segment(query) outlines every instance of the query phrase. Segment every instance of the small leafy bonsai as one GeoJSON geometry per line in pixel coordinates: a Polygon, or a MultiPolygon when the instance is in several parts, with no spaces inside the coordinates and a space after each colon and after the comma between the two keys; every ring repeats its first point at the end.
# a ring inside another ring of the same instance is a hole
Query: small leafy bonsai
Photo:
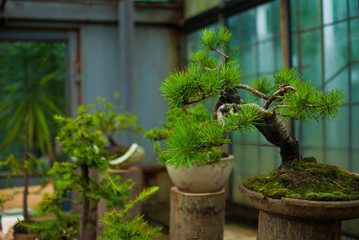
{"type": "Polygon", "coordinates": [[[246,133],[256,129],[272,144],[280,149],[282,164],[271,176],[265,176],[259,180],[250,179],[244,183],[247,187],[272,197],[279,198],[284,196],[291,197],[324,200],[328,199],[322,194],[315,194],[315,185],[319,178],[322,185],[333,185],[336,189],[329,199],[343,197],[344,192],[348,193],[335,176],[340,178],[344,175],[355,181],[346,181],[352,183],[348,190],[357,189],[355,198],[359,198],[358,189],[358,178],[355,174],[351,174],[336,168],[337,172],[333,173],[333,168],[324,170],[327,165],[316,164],[314,158],[304,158],[300,152],[299,142],[290,132],[283,121],[292,119],[320,121],[324,118],[332,119],[339,113],[338,107],[343,103],[345,97],[341,90],[318,91],[312,83],[303,80],[294,69],[283,68],[271,78],[265,77],[253,80],[252,84],[244,84],[241,79],[241,65],[236,59],[235,52],[230,50],[228,45],[231,35],[228,29],[223,27],[216,31],[212,29],[202,31],[201,50],[190,54],[191,61],[185,69],[173,72],[162,84],[160,89],[170,105],[167,123],[163,124],[164,129],[153,129],[146,133],[146,137],[152,140],[164,140],[162,145],[156,143],[155,148],[160,154],[160,160],[173,165],[187,167],[203,164],[203,159],[208,159],[209,153],[214,148],[230,142],[228,134],[238,131],[246,133]],[[211,116],[197,117],[205,109],[197,105],[206,100],[212,100],[214,106],[211,116]],[[298,186],[301,182],[308,186],[309,179],[314,184],[307,193],[296,193],[298,186]],[[275,181],[274,185],[281,185],[284,187],[271,195],[272,186],[267,186],[267,180],[275,181]],[[251,97],[245,100],[240,94],[244,91],[250,93],[251,97]],[[273,180],[276,175],[280,180],[273,180]],[[198,104],[193,108],[189,107],[198,104]]]}
{"type": "Polygon", "coordinates": [[[53,198],[48,194],[46,194],[35,210],[34,216],[39,218],[39,221],[25,222],[18,222],[17,228],[24,231],[24,233],[32,233],[39,234],[42,239],[61,240],[74,240],[78,233],[79,228],[80,214],[76,213],[66,213],[60,209],[60,200],[55,204],[53,198]]]}
{"type": "Polygon", "coordinates": [[[73,118],[60,116],[55,116],[55,120],[62,126],[59,131],[57,138],[64,152],[73,158],[73,162],[56,162],[50,172],[54,179],[55,193],[46,199],[47,206],[57,205],[62,198],[66,197],[69,191],[77,190],[81,192],[80,198],[81,206],[81,215],[79,227],[79,239],[82,240],[88,239],[88,231],[87,226],[89,218],[90,201],[96,204],[101,198],[106,199],[109,206],[123,206],[125,198],[129,196],[130,188],[128,182],[121,182],[112,180],[109,175],[98,183],[97,179],[90,178],[90,170],[94,169],[105,173],[109,167],[107,159],[108,154],[105,148],[106,140],[103,136],[103,132],[98,129],[99,119],[88,112],[95,106],[91,105],[78,107],[77,117],[73,118]]]}

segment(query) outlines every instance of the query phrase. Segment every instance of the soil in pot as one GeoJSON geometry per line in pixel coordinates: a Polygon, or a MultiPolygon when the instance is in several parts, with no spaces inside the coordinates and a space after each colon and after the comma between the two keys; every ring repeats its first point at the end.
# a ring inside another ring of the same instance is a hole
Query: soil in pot
{"type": "Polygon", "coordinates": [[[243,181],[244,186],[253,191],[258,192],[269,198],[279,199],[282,198],[288,198],[312,200],[323,201],[335,201],[354,200],[359,199],[359,175],[328,164],[317,163],[314,157],[309,157],[301,160],[302,161],[296,160],[292,163],[281,167],[265,175],[250,178],[243,181]]]}
{"type": "Polygon", "coordinates": [[[38,234],[28,233],[27,229],[23,226],[22,226],[18,223],[16,224],[15,224],[13,228],[14,232],[14,240],[40,240],[41,238],[42,237],[38,234]]]}

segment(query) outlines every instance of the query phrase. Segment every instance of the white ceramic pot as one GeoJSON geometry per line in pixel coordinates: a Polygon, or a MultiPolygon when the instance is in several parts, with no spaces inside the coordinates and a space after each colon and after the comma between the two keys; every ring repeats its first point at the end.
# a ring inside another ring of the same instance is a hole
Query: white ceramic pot
{"type": "Polygon", "coordinates": [[[120,169],[121,168],[128,168],[135,165],[136,164],[142,160],[145,154],[145,150],[139,145],[137,143],[133,143],[130,147],[126,152],[126,153],[119,157],[113,160],[109,161],[109,164],[112,165],[118,165],[120,169]]]}
{"type": "Polygon", "coordinates": [[[220,190],[224,187],[227,182],[233,167],[233,162],[234,158],[231,154],[229,157],[222,158],[220,162],[214,163],[210,165],[206,165],[197,167],[193,167],[188,169],[184,168],[174,169],[173,166],[169,165],[166,166],[169,176],[175,186],[180,190],[184,192],[195,193],[201,193],[216,192],[220,190]]]}

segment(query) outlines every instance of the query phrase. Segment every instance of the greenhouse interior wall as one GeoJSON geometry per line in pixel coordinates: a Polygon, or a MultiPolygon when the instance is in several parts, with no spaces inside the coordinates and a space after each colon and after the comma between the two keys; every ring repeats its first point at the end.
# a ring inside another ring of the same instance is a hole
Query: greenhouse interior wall
{"type": "MultiPolygon", "coordinates": [[[[303,78],[316,84],[321,89],[343,88],[346,98],[346,103],[340,107],[340,116],[334,120],[321,122],[297,122],[289,123],[295,136],[299,139],[304,155],[316,156],[318,161],[335,165],[354,172],[359,172],[359,86],[359,17],[358,0],[260,0],[136,1],[127,19],[121,15],[131,1],[101,0],[71,0],[53,1],[0,0],[0,41],[31,40],[62,41],[66,43],[67,63],[66,97],[68,115],[75,115],[77,105],[97,102],[97,97],[102,97],[114,102],[114,92],[119,91],[121,106],[138,116],[138,123],[146,129],[156,127],[166,119],[167,104],[163,99],[159,90],[160,85],[172,70],[185,66],[189,52],[197,49],[202,29],[226,25],[233,33],[229,47],[237,49],[243,69],[243,81],[247,83],[262,76],[270,77],[283,66],[296,68],[303,78]],[[129,33],[127,45],[121,41],[129,33]],[[130,27],[131,31],[125,30],[130,27]]],[[[266,141],[258,132],[244,136],[237,134],[232,137],[232,143],[229,148],[235,157],[235,165],[231,177],[228,200],[228,206],[235,218],[243,218],[243,212],[249,205],[239,191],[238,186],[243,179],[265,173],[281,164],[278,149],[268,146],[266,141]]],[[[147,170],[158,165],[152,144],[140,135],[129,135],[121,138],[125,145],[135,141],[145,147],[146,156],[140,166],[147,170]]],[[[343,223],[343,232],[359,238],[359,220],[350,220],[343,223]]],[[[163,182],[158,185],[168,186],[163,182]]]]}

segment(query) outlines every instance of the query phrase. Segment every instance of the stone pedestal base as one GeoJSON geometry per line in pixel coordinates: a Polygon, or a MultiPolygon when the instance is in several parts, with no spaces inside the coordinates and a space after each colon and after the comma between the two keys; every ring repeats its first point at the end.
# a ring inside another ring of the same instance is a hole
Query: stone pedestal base
{"type": "Polygon", "coordinates": [[[259,221],[257,237],[258,240],[304,240],[308,239],[323,240],[340,240],[341,232],[341,220],[322,221],[310,219],[292,218],[284,216],[263,211],[260,211],[259,216],[259,221]]]}
{"type": "Polygon", "coordinates": [[[180,191],[175,187],[171,187],[170,218],[170,240],[187,240],[191,239],[214,240],[219,240],[223,239],[224,224],[225,216],[225,193],[224,189],[213,193],[188,193],[180,191]]]}
{"type": "Polygon", "coordinates": [[[284,198],[280,199],[274,199],[268,198],[259,193],[250,190],[240,183],[240,189],[246,196],[250,203],[260,211],[259,216],[258,232],[257,237],[258,240],[307,240],[311,239],[320,240],[340,240],[341,234],[341,220],[359,218],[359,200],[343,201],[314,201],[295,199],[284,198]]]}

